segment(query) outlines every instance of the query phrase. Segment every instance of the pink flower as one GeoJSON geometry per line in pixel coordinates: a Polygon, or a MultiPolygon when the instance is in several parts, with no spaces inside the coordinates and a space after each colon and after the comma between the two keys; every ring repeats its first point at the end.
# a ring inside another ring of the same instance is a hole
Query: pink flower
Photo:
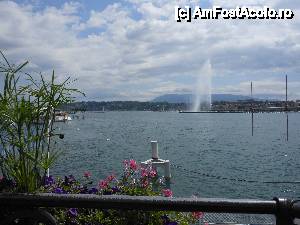
{"type": "Polygon", "coordinates": [[[144,182],[143,180],[142,187],[145,188],[149,185],[149,183],[146,179],[144,182]]]}
{"type": "Polygon", "coordinates": [[[129,163],[130,168],[135,171],[136,171],[138,167],[136,161],[132,159],[131,159],[129,163]]]}
{"type": "Polygon", "coordinates": [[[114,180],[115,179],[115,175],[111,174],[113,175],[108,176],[106,179],[107,182],[110,182],[114,180]]]}
{"type": "Polygon", "coordinates": [[[156,170],[154,169],[152,169],[149,174],[150,176],[150,177],[154,178],[157,174],[156,170]]]}
{"type": "Polygon", "coordinates": [[[85,171],[87,172],[84,172],[84,177],[86,178],[90,178],[91,177],[91,173],[89,171],[85,171]]]}
{"type": "Polygon", "coordinates": [[[143,178],[148,176],[148,173],[146,169],[142,167],[141,170],[141,177],[143,178]]]}
{"type": "Polygon", "coordinates": [[[124,160],[123,163],[125,168],[128,168],[129,164],[129,161],[128,160],[124,160]]]}
{"type": "Polygon", "coordinates": [[[162,191],[164,196],[167,197],[172,197],[173,194],[171,190],[169,189],[163,189],[162,191]]]}
{"type": "Polygon", "coordinates": [[[99,186],[101,189],[105,189],[108,188],[108,182],[105,180],[101,180],[100,179],[99,186]]]}
{"type": "Polygon", "coordinates": [[[204,214],[203,212],[192,212],[192,215],[195,219],[199,219],[203,218],[204,214]]]}

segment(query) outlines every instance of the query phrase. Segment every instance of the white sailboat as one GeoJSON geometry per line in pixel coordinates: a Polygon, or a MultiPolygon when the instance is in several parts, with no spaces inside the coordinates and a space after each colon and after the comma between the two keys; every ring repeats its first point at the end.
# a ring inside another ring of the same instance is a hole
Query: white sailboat
{"type": "Polygon", "coordinates": [[[105,113],[105,107],[103,105],[102,109],[103,110],[98,112],[102,113],[105,113]]]}

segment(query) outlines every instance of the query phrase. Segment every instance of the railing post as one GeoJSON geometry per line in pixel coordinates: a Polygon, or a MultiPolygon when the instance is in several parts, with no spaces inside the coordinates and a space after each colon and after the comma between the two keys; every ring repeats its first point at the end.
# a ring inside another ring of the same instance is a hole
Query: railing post
{"type": "Polygon", "coordinates": [[[274,198],[274,199],[276,202],[276,225],[291,225],[295,224],[293,222],[294,218],[292,214],[292,201],[288,199],[280,198],[274,198]]]}

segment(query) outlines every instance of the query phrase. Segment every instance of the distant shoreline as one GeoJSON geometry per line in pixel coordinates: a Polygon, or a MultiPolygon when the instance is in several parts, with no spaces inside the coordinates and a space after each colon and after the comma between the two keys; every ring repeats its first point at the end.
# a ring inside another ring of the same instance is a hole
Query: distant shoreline
{"type": "MultiPolygon", "coordinates": [[[[156,102],[149,102],[127,101],[96,102],[87,102],[76,102],[64,105],[60,109],[64,111],[74,112],[95,111],[158,111],[162,112],[167,111],[179,111],[191,113],[192,104],[182,103],[156,102]]],[[[261,112],[281,112],[290,111],[296,112],[300,111],[300,101],[287,101],[289,102],[281,101],[262,101],[248,100],[250,101],[228,102],[223,101],[219,102],[213,102],[211,105],[211,109],[208,113],[234,113],[261,112]]]]}

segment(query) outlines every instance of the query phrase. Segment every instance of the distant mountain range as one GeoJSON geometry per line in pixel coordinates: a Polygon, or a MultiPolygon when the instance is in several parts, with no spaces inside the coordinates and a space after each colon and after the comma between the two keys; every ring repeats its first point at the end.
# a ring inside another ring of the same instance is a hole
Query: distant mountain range
{"type": "MultiPolygon", "coordinates": [[[[178,103],[189,103],[193,102],[194,96],[195,95],[189,94],[164,94],[166,95],[159,96],[152,100],[152,102],[159,102],[178,103]]],[[[234,102],[238,101],[242,101],[251,99],[251,97],[242,95],[224,94],[212,94],[212,102],[223,101],[234,102]]],[[[263,98],[255,98],[255,100],[264,100],[267,98],[261,99],[263,98]]]]}

